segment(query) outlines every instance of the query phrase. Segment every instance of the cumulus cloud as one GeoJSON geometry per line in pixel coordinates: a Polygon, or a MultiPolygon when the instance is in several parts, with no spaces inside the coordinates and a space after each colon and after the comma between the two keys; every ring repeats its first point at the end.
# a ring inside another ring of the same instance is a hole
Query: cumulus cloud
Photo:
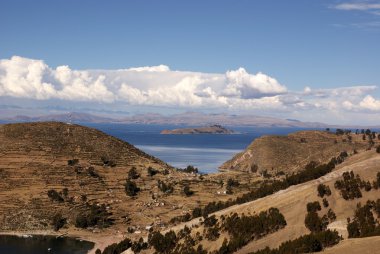
{"type": "Polygon", "coordinates": [[[261,98],[287,93],[287,89],[275,79],[262,73],[250,74],[244,68],[228,71],[224,74],[216,74],[192,72],[172,71],[165,65],[139,67],[119,70],[87,70],[81,71],[73,70],[68,66],[59,66],[55,69],[48,66],[42,61],[15,56],[10,59],[0,60],[0,96],[37,99],[37,100],[58,99],[70,101],[85,101],[109,103],[119,102],[131,105],[138,105],[184,107],[234,107],[248,105],[256,105],[260,108],[278,100],[261,98]]]}
{"type": "Polygon", "coordinates": [[[227,86],[222,92],[222,94],[228,97],[238,97],[246,99],[255,98],[259,98],[264,96],[268,96],[286,93],[287,90],[285,86],[281,85],[277,80],[264,74],[260,72],[255,75],[249,74],[244,68],[240,68],[237,70],[229,71],[225,74],[226,78],[226,82],[227,86]]]}
{"type": "Polygon", "coordinates": [[[367,95],[359,104],[360,107],[364,109],[367,109],[373,111],[380,111],[380,100],[376,100],[376,99],[369,95],[367,95]]]}
{"type": "Polygon", "coordinates": [[[297,115],[297,112],[338,112],[344,111],[351,112],[368,111],[380,112],[380,101],[369,95],[378,87],[374,86],[359,86],[324,89],[314,89],[308,86],[302,91],[289,91],[286,86],[282,84],[274,78],[263,73],[251,74],[243,68],[228,71],[220,74],[182,71],[173,71],[167,66],[163,65],[114,70],[74,70],[67,66],[49,67],[44,61],[15,56],[9,59],[0,60],[0,97],[15,98],[25,98],[42,101],[51,100],[59,100],[70,105],[77,105],[76,103],[93,103],[111,106],[151,106],[168,107],[174,109],[190,109],[197,108],[217,110],[221,111],[228,110],[239,112],[243,110],[252,112],[256,110],[265,111],[273,113],[284,112],[297,115]]]}

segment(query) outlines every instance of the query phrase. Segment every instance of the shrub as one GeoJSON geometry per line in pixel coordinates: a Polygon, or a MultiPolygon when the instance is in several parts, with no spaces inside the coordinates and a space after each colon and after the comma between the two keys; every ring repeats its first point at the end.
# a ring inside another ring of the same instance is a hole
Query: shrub
{"type": "Polygon", "coordinates": [[[190,188],[188,185],[186,185],[183,190],[183,192],[184,192],[186,196],[190,196],[194,194],[194,193],[190,188]]]}
{"type": "Polygon", "coordinates": [[[87,205],[86,209],[87,210],[83,212],[79,214],[78,214],[75,220],[75,226],[79,228],[85,228],[95,226],[101,227],[101,228],[110,226],[113,222],[113,220],[108,216],[112,215],[107,210],[105,205],[103,203],[100,207],[94,204],[92,205],[87,205]]]}
{"type": "Polygon", "coordinates": [[[331,195],[331,191],[329,186],[328,185],[320,184],[319,184],[317,188],[318,193],[318,197],[319,195],[322,199],[326,194],[326,196],[330,196],[331,195]]]}
{"type": "MultiPolygon", "coordinates": [[[[376,152],[379,153],[380,153],[380,145],[376,148],[376,152]]],[[[379,135],[380,137],[380,134],[379,135]]]]}
{"type": "Polygon", "coordinates": [[[157,174],[159,172],[157,170],[149,166],[147,170],[148,175],[152,177],[153,176],[157,174]]]}
{"type": "Polygon", "coordinates": [[[128,173],[128,179],[137,179],[141,176],[137,173],[136,167],[132,167],[130,171],[128,173]]]}
{"type": "Polygon", "coordinates": [[[89,175],[90,176],[96,178],[100,178],[100,175],[96,172],[94,167],[90,166],[87,170],[87,171],[89,175]]]}
{"type": "Polygon", "coordinates": [[[325,216],[324,215],[321,219],[318,215],[317,212],[313,211],[312,212],[308,212],[305,218],[305,226],[312,232],[320,232],[326,229],[326,228],[328,224],[328,218],[325,216]]]}
{"type": "Polygon", "coordinates": [[[336,215],[331,208],[330,210],[329,208],[327,215],[328,218],[330,222],[332,222],[336,220],[336,215]]]}
{"type": "Polygon", "coordinates": [[[207,227],[213,227],[218,221],[218,219],[216,219],[215,215],[211,215],[213,216],[208,216],[204,218],[204,226],[207,227]]]}
{"type": "Polygon", "coordinates": [[[140,237],[139,241],[135,242],[132,243],[131,250],[135,253],[139,253],[143,250],[147,249],[148,247],[148,243],[144,241],[142,237],[140,237]]]}
{"type": "Polygon", "coordinates": [[[126,250],[132,246],[132,243],[130,239],[129,238],[125,238],[125,239],[118,243],[115,243],[108,246],[103,250],[102,254],[120,254],[124,252],[126,250]]]}
{"type": "Polygon", "coordinates": [[[362,182],[358,174],[356,177],[356,179],[352,170],[351,172],[344,172],[343,175],[343,180],[337,180],[334,185],[336,189],[340,190],[342,197],[346,200],[350,199],[361,198],[362,196],[361,189],[360,191],[361,186],[361,182],[362,182]]]}
{"type": "Polygon", "coordinates": [[[66,223],[66,219],[64,218],[63,217],[61,213],[58,213],[54,215],[52,219],[52,223],[54,231],[59,231],[59,229],[63,227],[66,223]]]}
{"type": "Polygon", "coordinates": [[[65,200],[62,197],[56,190],[52,189],[50,190],[49,190],[47,194],[48,196],[52,201],[62,202],[65,200]]]}
{"type": "Polygon", "coordinates": [[[300,237],[296,239],[284,242],[276,249],[269,249],[269,247],[252,253],[250,254],[292,254],[311,253],[318,252],[328,247],[338,244],[341,239],[337,231],[326,230],[321,232],[308,234],[300,237]]]}
{"type": "Polygon", "coordinates": [[[183,169],[179,168],[177,170],[181,172],[188,173],[196,173],[194,174],[198,173],[199,170],[197,170],[199,169],[191,165],[188,165],[187,167],[183,169]]]}
{"type": "Polygon", "coordinates": [[[192,213],[192,217],[195,218],[202,216],[202,209],[198,207],[197,207],[193,209],[192,213]]]}
{"type": "Polygon", "coordinates": [[[325,208],[329,206],[329,203],[327,199],[325,198],[323,198],[322,203],[323,201],[323,205],[325,208]]]}
{"type": "Polygon", "coordinates": [[[227,181],[227,186],[232,187],[238,187],[240,184],[238,181],[231,178],[230,177],[227,181]]]}
{"type": "Polygon", "coordinates": [[[103,164],[103,166],[108,167],[115,167],[116,165],[116,163],[112,160],[107,157],[101,157],[101,160],[103,164]]]}
{"type": "Polygon", "coordinates": [[[69,166],[73,166],[79,163],[79,160],[77,159],[71,159],[73,160],[69,160],[67,161],[69,166]]]}
{"type": "Polygon", "coordinates": [[[148,237],[148,243],[159,253],[170,253],[170,249],[171,250],[175,247],[177,242],[177,238],[175,233],[174,231],[170,231],[163,235],[159,232],[154,232],[149,234],[148,237]]]}
{"type": "Polygon", "coordinates": [[[125,191],[128,196],[136,196],[137,194],[140,190],[141,189],[137,187],[136,183],[128,179],[126,181],[125,187],[125,191]]]}
{"type": "Polygon", "coordinates": [[[68,188],[64,188],[62,191],[62,195],[65,197],[69,196],[68,195],[68,188]]]}
{"type": "Polygon", "coordinates": [[[164,181],[158,180],[158,188],[163,192],[168,194],[173,192],[174,190],[173,186],[169,183],[170,184],[166,184],[164,181]]]}
{"type": "Polygon", "coordinates": [[[319,202],[317,201],[313,202],[311,202],[307,203],[307,212],[316,212],[321,210],[321,207],[319,202]]]}
{"type": "Polygon", "coordinates": [[[253,239],[257,239],[263,237],[268,234],[277,231],[282,228],[286,226],[286,222],[284,217],[277,208],[270,208],[268,211],[264,211],[257,215],[248,216],[244,215],[244,214],[240,216],[236,213],[232,214],[224,220],[221,226],[222,230],[226,231],[230,236],[230,241],[225,240],[217,253],[232,253],[236,251],[245,245],[253,239]]]}
{"type": "Polygon", "coordinates": [[[363,206],[359,203],[358,203],[353,220],[347,224],[347,229],[349,234],[349,238],[362,237],[366,237],[371,236],[380,235],[380,228],[379,221],[374,218],[373,212],[376,212],[379,216],[378,209],[378,205],[380,205],[380,198],[375,202],[369,201],[363,206]]]}

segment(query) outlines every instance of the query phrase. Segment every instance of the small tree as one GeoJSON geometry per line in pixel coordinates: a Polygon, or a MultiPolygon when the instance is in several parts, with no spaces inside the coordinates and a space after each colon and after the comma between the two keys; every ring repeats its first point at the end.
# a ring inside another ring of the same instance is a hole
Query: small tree
{"type": "Polygon", "coordinates": [[[157,174],[159,172],[157,170],[149,166],[147,170],[149,176],[151,176],[151,177],[157,174]]]}
{"type": "Polygon", "coordinates": [[[62,217],[62,214],[60,213],[58,213],[54,215],[52,220],[52,224],[54,229],[54,231],[58,231],[61,228],[66,224],[66,219],[62,217]]]}
{"type": "Polygon", "coordinates": [[[136,196],[137,194],[140,190],[141,189],[137,187],[136,183],[128,179],[126,181],[125,187],[125,191],[128,196],[136,196]]]}
{"type": "Polygon", "coordinates": [[[132,167],[130,171],[128,173],[128,178],[131,179],[137,179],[141,176],[137,173],[136,167],[132,167]]]}
{"type": "Polygon", "coordinates": [[[329,203],[327,199],[325,198],[324,197],[322,203],[323,201],[323,205],[325,208],[329,206],[329,203]]]}
{"type": "Polygon", "coordinates": [[[64,200],[61,196],[56,190],[52,189],[50,190],[49,190],[47,194],[49,198],[53,201],[63,202],[64,200]]]}
{"type": "Polygon", "coordinates": [[[193,195],[194,193],[190,188],[188,185],[186,185],[183,190],[185,194],[187,197],[193,195]]]}

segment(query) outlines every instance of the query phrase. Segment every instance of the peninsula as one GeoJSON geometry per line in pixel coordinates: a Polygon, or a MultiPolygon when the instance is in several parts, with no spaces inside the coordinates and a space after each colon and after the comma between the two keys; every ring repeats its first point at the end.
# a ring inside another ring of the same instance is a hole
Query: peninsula
{"type": "Polygon", "coordinates": [[[170,130],[165,130],[161,131],[161,134],[232,134],[235,132],[233,131],[221,126],[222,125],[211,125],[211,126],[192,128],[182,128],[170,130]]]}

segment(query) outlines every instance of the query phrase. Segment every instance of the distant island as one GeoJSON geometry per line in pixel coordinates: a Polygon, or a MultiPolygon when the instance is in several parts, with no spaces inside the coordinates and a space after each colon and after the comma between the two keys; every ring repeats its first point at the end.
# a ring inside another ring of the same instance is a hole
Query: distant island
{"type": "Polygon", "coordinates": [[[211,126],[192,128],[182,128],[170,130],[165,130],[161,131],[161,134],[232,134],[235,132],[220,125],[212,125],[211,126]]]}

